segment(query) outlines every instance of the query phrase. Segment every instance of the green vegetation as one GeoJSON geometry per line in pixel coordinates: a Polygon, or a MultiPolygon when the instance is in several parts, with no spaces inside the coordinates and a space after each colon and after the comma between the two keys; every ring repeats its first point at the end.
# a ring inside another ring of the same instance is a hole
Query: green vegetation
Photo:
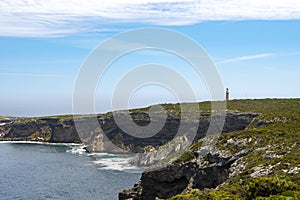
{"type": "Polygon", "coordinates": [[[170,198],[169,200],[201,200],[205,199],[210,200],[240,200],[241,198],[233,194],[228,193],[220,191],[208,189],[203,190],[205,191],[201,191],[198,189],[193,189],[190,193],[186,194],[180,194],[170,198]]]}
{"type": "Polygon", "coordinates": [[[1,116],[0,115],[0,120],[5,120],[9,119],[9,117],[1,116]]]}
{"type": "Polygon", "coordinates": [[[172,164],[179,165],[182,163],[188,162],[189,161],[195,158],[194,154],[190,151],[187,151],[185,152],[172,164]]]}
{"type": "Polygon", "coordinates": [[[186,194],[180,194],[173,197],[168,200],[200,200],[204,199],[211,200],[240,200],[245,199],[249,200],[254,199],[258,200],[285,199],[289,199],[296,200],[300,199],[300,193],[299,186],[295,183],[277,178],[278,177],[272,178],[263,177],[251,180],[248,185],[244,187],[245,191],[245,196],[241,196],[237,194],[229,193],[225,191],[214,189],[205,189],[203,192],[198,189],[194,189],[190,192],[186,194]]]}
{"type": "Polygon", "coordinates": [[[46,119],[67,119],[80,118],[85,117],[98,116],[102,116],[102,114],[90,114],[74,115],[69,114],[67,115],[59,115],[49,116],[33,117],[26,117],[18,118],[18,121],[21,122],[26,122],[39,120],[46,119]]]}
{"type": "Polygon", "coordinates": [[[51,138],[51,130],[49,126],[45,126],[43,127],[42,127],[40,131],[38,131],[33,134],[29,136],[28,135],[28,139],[37,141],[42,140],[40,141],[48,142],[51,138]]]}
{"type": "MultiPolygon", "coordinates": [[[[299,186],[300,182],[300,99],[271,99],[251,100],[232,100],[227,103],[227,108],[229,112],[249,112],[259,114],[246,130],[227,133],[221,135],[216,145],[218,149],[230,151],[233,155],[242,150],[246,150],[253,149],[254,151],[240,160],[245,166],[243,172],[230,178],[216,189],[207,189],[200,191],[196,189],[186,194],[181,194],[171,198],[173,200],[178,199],[182,200],[189,199],[209,199],[213,200],[224,199],[264,199],[268,200],[275,199],[286,199],[293,200],[300,199],[300,190],[299,186]],[[253,174],[259,170],[267,172],[255,178],[253,174]]],[[[178,165],[193,159],[192,152],[198,150],[203,145],[199,142],[193,145],[188,152],[184,154],[174,163],[178,165]]],[[[203,103],[199,103],[200,108],[203,103]]]]}
{"type": "Polygon", "coordinates": [[[252,199],[264,197],[280,197],[278,196],[284,197],[282,196],[291,197],[300,197],[300,192],[299,187],[300,186],[295,183],[277,178],[278,177],[274,178],[262,177],[254,180],[249,183],[246,188],[247,197],[248,199],[252,199]]]}

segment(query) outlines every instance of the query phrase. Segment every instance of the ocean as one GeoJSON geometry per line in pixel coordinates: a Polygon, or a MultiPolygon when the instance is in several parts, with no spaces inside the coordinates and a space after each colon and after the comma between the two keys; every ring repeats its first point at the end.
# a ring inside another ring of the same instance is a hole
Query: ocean
{"type": "Polygon", "coordinates": [[[52,144],[20,142],[0,142],[0,199],[3,200],[46,200],[50,199],[74,200],[78,199],[85,200],[111,200],[118,199],[118,193],[124,189],[132,187],[140,178],[143,169],[130,166],[127,162],[132,158],[128,155],[120,155],[103,153],[93,154],[88,154],[84,153],[82,146],[74,144],[52,144]]]}

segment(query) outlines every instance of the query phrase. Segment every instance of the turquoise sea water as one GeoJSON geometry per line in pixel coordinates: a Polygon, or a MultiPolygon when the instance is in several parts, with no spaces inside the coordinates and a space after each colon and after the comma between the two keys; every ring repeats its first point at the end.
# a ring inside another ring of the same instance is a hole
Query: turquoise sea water
{"type": "Polygon", "coordinates": [[[0,200],[19,199],[29,199],[36,200],[51,199],[74,200],[78,199],[91,200],[95,199],[100,200],[111,200],[118,199],[118,193],[124,189],[132,187],[138,180],[142,170],[129,166],[127,162],[131,158],[126,155],[98,154],[82,154],[81,146],[75,145],[51,145],[27,143],[0,143],[0,200]]]}

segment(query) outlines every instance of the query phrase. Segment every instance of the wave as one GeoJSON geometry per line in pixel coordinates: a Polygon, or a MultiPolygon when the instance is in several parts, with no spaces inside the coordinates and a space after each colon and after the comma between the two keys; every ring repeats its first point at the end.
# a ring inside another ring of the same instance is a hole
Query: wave
{"type": "Polygon", "coordinates": [[[66,150],[66,152],[74,154],[84,155],[88,154],[87,153],[85,148],[86,146],[82,144],[78,145],[69,144],[68,147],[70,147],[70,149],[66,150]]]}
{"type": "Polygon", "coordinates": [[[145,168],[132,165],[130,162],[133,158],[133,155],[113,154],[108,154],[104,153],[102,154],[97,154],[97,155],[92,162],[96,165],[97,169],[102,170],[108,170],[123,171],[131,173],[142,173],[145,169],[145,168]]]}
{"type": "Polygon", "coordinates": [[[115,154],[102,152],[100,153],[87,153],[85,149],[86,145],[67,145],[72,149],[68,149],[67,152],[80,155],[87,156],[91,157],[91,162],[95,165],[98,170],[107,170],[122,171],[130,173],[142,173],[145,169],[146,168],[136,166],[131,164],[131,162],[134,157],[134,155],[130,154],[115,154]]]}

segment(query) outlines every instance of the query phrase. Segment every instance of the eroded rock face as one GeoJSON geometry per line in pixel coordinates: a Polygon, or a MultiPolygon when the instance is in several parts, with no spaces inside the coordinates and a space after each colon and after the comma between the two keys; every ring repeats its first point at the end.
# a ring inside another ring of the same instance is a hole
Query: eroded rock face
{"type": "Polygon", "coordinates": [[[130,199],[137,200],[154,200],[156,197],[164,199],[177,195],[190,188],[196,188],[200,189],[209,188],[214,188],[216,187],[228,179],[231,166],[239,159],[247,155],[252,152],[252,150],[244,151],[244,150],[232,156],[229,152],[219,150],[214,148],[203,157],[199,156],[192,160],[181,164],[181,165],[172,164],[158,170],[146,172],[143,173],[140,182],[135,185],[131,190],[125,190],[119,194],[119,200],[126,200],[130,199]]]}
{"type": "MultiPolygon", "coordinates": [[[[189,139],[185,135],[180,137],[176,137],[169,143],[164,144],[166,145],[160,146],[163,144],[155,145],[160,147],[157,149],[151,149],[150,151],[146,151],[141,154],[137,154],[135,158],[131,161],[134,165],[143,166],[147,166],[152,165],[157,162],[168,157],[170,153],[179,151],[188,146],[189,144],[189,139]]],[[[239,113],[237,114],[229,113],[226,115],[224,127],[222,132],[230,132],[240,130],[244,130],[252,121],[257,115],[252,113],[239,113]]],[[[198,132],[194,140],[198,140],[204,136],[207,130],[209,125],[209,121],[201,121],[199,124],[198,132]]],[[[240,149],[243,150],[242,145],[246,145],[247,141],[235,141],[240,143],[240,149]]]]}
{"type": "Polygon", "coordinates": [[[6,136],[6,137],[13,138],[23,137],[27,137],[40,130],[40,126],[46,126],[46,123],[41,123],[40,125],[37,123],[33,121],[31,121],[29,122],[19,123],[12,126],[9,132],[6,136]]]}
{"type": "Polygon", "coordinates": [[[80,143],[81,141],[77,133],[74,125],[74,121],[71,119],[64,119],[64,120],[48,118],[43,118],[45,119],[29,120],[26,121],[18,120],[0,127],[0,132],[3,132],[2,140],[21,140],[28,141],[26,140],[33,141],[53,142],[72,143],[80,143]]]}
{"type": "Polygon", "coordinates": [[[68,143],[80,143],[81,141],[80,137],[79,137],[75,127],[74,122],[71,118],[70,120],[65,120],[53,127],[52,132],[51,139],[50,137],[50,142],[54,142],[55,143],[59,142],[68,143]]]}

